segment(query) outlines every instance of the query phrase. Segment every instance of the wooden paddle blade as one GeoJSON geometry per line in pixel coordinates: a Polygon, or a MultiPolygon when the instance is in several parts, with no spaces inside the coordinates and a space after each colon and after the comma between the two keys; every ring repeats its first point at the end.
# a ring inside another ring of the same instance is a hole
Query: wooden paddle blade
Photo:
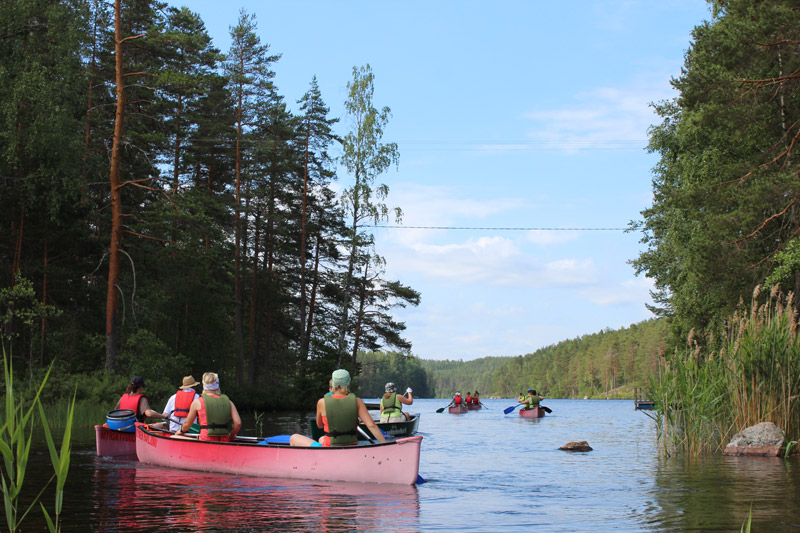
{"type": "Polygon", "coordinates": [[[436,410],[436,413],[441,413],[445,410],[444,406],[443,408],[440,408],[436,410]]]}

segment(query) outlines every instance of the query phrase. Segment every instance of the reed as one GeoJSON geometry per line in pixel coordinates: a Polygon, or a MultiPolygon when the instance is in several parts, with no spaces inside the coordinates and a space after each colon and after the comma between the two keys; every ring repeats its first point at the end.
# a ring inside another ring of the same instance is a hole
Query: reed
{"type": "MultiPolygon", "coordinates": [[[[60,449],[56,447],[46,416],[41,404],[41,395],[53,367],[47,370],[33,398],[29,402],[15,390],[13,368],[3,348],[4,376],[3,421],[0,430],[0,453],[3,458],[3,466],[0,470],[0,488],[2,492],[6,523],[10,532],[18,531],[20,525],[38,502],[51,532],[61,531],[61,522],[60,517],[63,505],[63,491],[69,469],[70,453],[72,410],[67,411],[64,432],[60,449]],[[37,409],[44,429],[54,473],[50,481],[56,479],[55,503],[54,507],[55,515],[51,517],[41,500],[48,483],[38,493],[27,506],[20,503],[20,497],[26,474],[33,436],[33,427],[35,423],[35,413],[37,409]]],[[[75,405],[73,396],[71,405],[75,405]]]]}
{"type": "Polygon", "coordinates": [[[791,294],[784,296],[774,289],[764,303],[759,305],[757,288],[750,308],[731,317],[725,329],[718,353],[701,349],[690,334],[689,347],[662,360],[657,374],[650,377],[648,392],[656,402],[656,411],[651,414],[656,423],[662,452],[667,455],[678,452],[694,456],[721,451],[736,432],[760,422],[771,421],[781,428],[789,439],[800,434],[800,412],[797,408],[800,388],[800,341],[797,334],[798,322],[791,294]]]}
{"type": "MultiPolygon", "coordinates": [[[[105,422],[110,407],[89,401],[76,401],[74,406],[73,415],[72,426],[76,428],[92,427],[97,424],[101,424],[105,422]]],[[[43,406],[48,421],[51,429],[65,429],[68,418],[70,405],[67,401],[43,406]]]]}

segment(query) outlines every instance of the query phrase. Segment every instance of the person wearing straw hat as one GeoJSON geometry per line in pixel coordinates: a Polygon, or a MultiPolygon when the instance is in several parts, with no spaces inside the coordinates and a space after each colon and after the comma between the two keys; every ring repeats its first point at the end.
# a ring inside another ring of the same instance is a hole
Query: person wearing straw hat
{"type": "Polygon", "coordinates": [[[290,446],[331,446],[354,445],[358,444],[358,425],[359,419],[379,442],[385,443],[386,439],[376,425],[366,406],[362,400],[349,392],[350,374],[346,369],[338,369],[332,373],[332,378],[330,382],[330,395],[327,394],[317,402],[316,415],[316,422],[318,427],[324,429],[325,433],[318,442],[306,436],[298,434],[291,435],[290,446]]]}
{"type": "Polygon", "coordinates": [[[151,410],[148,400],[144,393],[144,389],[147,385],[141,376],[134,376],[128,385],[125,392],[115,406],[115,410],[126,409],[134,411],[137,421],[144,422],[147,417],[154,418],[166,418],[165,414],[159,413],[151,410]]]}
{"type": "Polygon", "coordinates": [[[182,384],[177,392],[170,397],[165,407],[164,412],[169,418],[169,430],[174,433],[180,429],[189,412],[192,402],[200,396],[196,391],[195,387],[201,384],[190,375],[183,377],[182,384]]]}
{"type": "Polygon", "coordinates": [[[385,393],[381,399],[380,404],[380,410],[381,414],[380,419],[380,423],[393,422],[406,422],[409,418],[408,414],[402,411],[402,405],[413,405],[413,399],[412,390],[410,387],[406,389],[405,395],[398,395],[395,383],[389,382],[385,386],[385,393]]]}

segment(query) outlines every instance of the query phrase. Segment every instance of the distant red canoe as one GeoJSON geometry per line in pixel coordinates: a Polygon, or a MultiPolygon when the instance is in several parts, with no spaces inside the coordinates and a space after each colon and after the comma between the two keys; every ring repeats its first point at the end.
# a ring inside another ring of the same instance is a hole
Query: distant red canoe
{"type": "Polygon", "coordinates": [[[452,414],[459,414],[463,413],[468,412],[469,409],[463,404],[459,404],[461,405],[453,406],[448,408],[448,412],[452,414]]]}
{"type": "Polygon", "coordinates": [[[476,404],[472,404],[472,403],[468,405],[468,410],[472,411],[473,410],[479,410],[483,407],[480,403],[476,404]]]}
{"type": "Polygon", "coordinates": [[[520,417],[529,418],[539,418],[545,416],[545,411],[541,408],[537,406],[531,409],[521,409],[519,412],[520,417]]]}
{"type": "Polygon", "coordinates": [[[110,429],[104,425],[95,425],[96,437],[96,452],[98,456],[116,457],[119,456],[136,456],[136,444],[135,433],[110,429]]]}
{"type": "Polygon", "coordinates": [[[152,430],[148,426],[136,423],[136,452],[140,462],[175,468],[249,476],[355,482],[388,483],[411,485],[417,483],[422,436],[407,437],[381,444],[327,447],[293,447],[287,444],[265,444],[245,438],[238,438],[233,442],[206,442],[195,439],[173,438],[169,433],[152,430]]]}

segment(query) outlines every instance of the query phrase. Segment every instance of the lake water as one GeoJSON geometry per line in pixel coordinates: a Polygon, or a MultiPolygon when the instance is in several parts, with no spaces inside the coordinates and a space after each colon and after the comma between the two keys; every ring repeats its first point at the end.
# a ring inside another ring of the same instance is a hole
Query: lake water
{"type": "MultiPolygon", "coordinates": [[[[538,420],[521,419],[516,412],[504,416],[503,409],[514,404],[515,400],[482,400],[488,409],[457,415],[434,412],[448,400],[415,400],[409,411],[421,413],[420,432],[423,436],[420,474],[427,482],[414,486],[281,480],[198,473],[95,457],[93,430],[77,430],[65,498],[64,531],[450,531],[491,532],[533,530],[545,531],[739,531],[752,504],[753,531],[800,531],[800,459],[714,457],[698,460],[658,458],[653,421],[643,412],[633,410],[633,400],[544,400],[553,412],[538,420]],[[594,451],[573,454],[556,449],[571,440],[587,440],[594,451]]],[[[265,434],[307,433],[312,413],[269,415],[264,420],[265,434]]],[[[37,450],[26,480],[33,486],[43,483],[52,473],[45,450],[37,450]]],[[[37,509],[23,524],[23,531],[43,530],[44,524],[37,509]]]]}

